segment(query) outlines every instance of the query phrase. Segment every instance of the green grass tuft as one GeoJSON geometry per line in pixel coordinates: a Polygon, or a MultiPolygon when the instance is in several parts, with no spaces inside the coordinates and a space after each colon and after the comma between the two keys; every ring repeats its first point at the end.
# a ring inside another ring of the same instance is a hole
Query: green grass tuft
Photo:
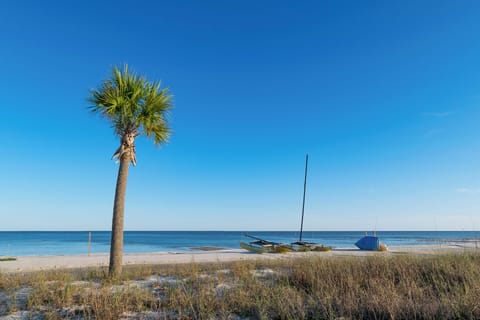
{"type": "Polygon", "coordinates": [[[5,261],[15,261],[18,260],[14,257],[0,257],[0,262],[5,261]]]}

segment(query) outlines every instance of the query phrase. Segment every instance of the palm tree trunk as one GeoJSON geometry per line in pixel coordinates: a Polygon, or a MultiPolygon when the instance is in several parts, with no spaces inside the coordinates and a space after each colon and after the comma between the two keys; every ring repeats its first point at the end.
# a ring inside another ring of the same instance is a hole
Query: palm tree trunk
{"type": "Polygon", "coordinates": [[[110,256],[109,275],[112,277],[116,277],[120,275],[122,271],[123,245],[124,212],[125,197],[128,174],[129,166],[131,159],[130,153],[127,152],[120,157],[120,164],[118,173],[113,211],[112,228],[111,241],[110,256]]]}

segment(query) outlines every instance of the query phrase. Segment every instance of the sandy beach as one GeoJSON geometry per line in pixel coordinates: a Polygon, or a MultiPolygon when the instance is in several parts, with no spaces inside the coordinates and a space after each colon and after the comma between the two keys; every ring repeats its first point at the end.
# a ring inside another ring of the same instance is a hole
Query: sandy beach
{"type": "MultiPolygon", "coordinates": [[[[350,256],[354,257],[399,255],[400,254],[426,255],[444,253],[461,253],[467,251],[478,250],[474,244],[455,245],[447,244],[440,245],[430,245],[398,246],[390,247],[388,252],[381,252],[361,251],[357,249],[349,248],[337,248],[329,252],[315,252],[299,253],[277,254],[254,254],[241,249],[209,251],[201,252],[170,252],[134,253],[124,254],[123,261],[124,265],[158,264],[172,264],[226,262],[253,259],[286,259],[309,255],[314,255],[326,257],[331,257],[350,256]]],[[[89,256],[85,255],[28,256],[19,256],[13,261],[4,261],[0,262],[0,272],[17,272],[34,271],[58,269],[65,269],[108,266],[109,258],[109,254],[93,254],[89,256]]]]}
{"type": "Polygon", "coordinates": [[[258,313],[262,312],[266,318],[296,318],[306,310],[325,316],[331,314],[318,303],[318,296],[331,307],[341,305],[338,318],[348,315],[352,318],[362,318],[367,310],[375,318],[388,312],[413,318],[421,311],[420,318],[456,318],[457,310],[444,303],[445,299],[461,307],[466,319],[479,319],[478,280],[479,251],[474,242],[462,245],[456,244],[402,246],[390,247],[388,252],[371,252],[350,248],[337,248],[329,252],[309,252],[281,254],[252,254],[242,249],[195,252],[161,252],[124,255],[124,264],[132,266],[124,276],[114,281],[105,281],[106,273],[97,267],[107,267],[109,254],[49,256],[19,256],[13,261],[0,261],[0,276],[3,286],[0,291],[0,320],[58,318],[127,320],[140,319],[177,319],[182,318],[235,319],[242,320],[258,318],[258,313]],[[410,305],[412,292],[416,295],[415,306],[410,305]],[[329,294],[337,300],[328,303],[329,294]],[[352,296],[357,298],[360,303],[352,303],[352,296]],[[366,257],[381,257],[366,261],[366,257]],[[418,310],[427,303],[429,308],[418,310]]]}

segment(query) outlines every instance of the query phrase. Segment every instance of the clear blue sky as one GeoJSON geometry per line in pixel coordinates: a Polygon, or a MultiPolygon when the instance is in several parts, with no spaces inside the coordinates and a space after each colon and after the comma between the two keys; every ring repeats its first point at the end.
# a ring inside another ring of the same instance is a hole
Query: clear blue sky
{"type": "Polygon", "coordinates": [[[480,1],[427,1],[99,1],[3,1],[0,5],[0,133],[2,137],[0,164],[0,230],[110,230],[117,165],[109,159],[120,143],[106,121],[87,112],[88,92],[109,76],[112,66],[126,62],[139,73],[150,79],[162,80],[174,95],[175,108],[171,115],[172,136],[170,144],[157,149],[148,139],[137,140],[137,167],[130,170],[126,208],[125,230],[297,230],[300,219],[305,152],[310,155],[305,225],[306,230],[480,230],[480,1]]]}

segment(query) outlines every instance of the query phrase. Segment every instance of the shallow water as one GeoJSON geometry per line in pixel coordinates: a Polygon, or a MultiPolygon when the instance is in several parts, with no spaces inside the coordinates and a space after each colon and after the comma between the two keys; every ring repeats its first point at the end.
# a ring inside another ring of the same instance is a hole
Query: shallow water
{"type": "MultiPolygon", "coordinates": [[[[239,249],[239,240],[248,240],[244,235],[245,233],[277,242],[290,242],[298,240],[299,231],[256,231],[252,232],[234,231],[126,231],[124,235],[124,251],[128,253],[155,252],[165,251],[174,252],[198,251],[200,247],[219,247],[229,249],[239,249]]],[[[6,231],[0,233],[0,256],[49,255],[87,254],[88,231],[73,232],[69,231],[44,232],[30,231],[6,231]]],[[[480,232],[472,231],[378,231],[377,234],[387,246],[437,244],[445,240],[450,241],[461,239],[480,238],[480,232]]],[[[339,248],[353,248],[355,242],[365,234],[364,232],[350,231],[305,231],[302,240],[316,242],[339,248]]],[[[110,232],[104,231],[92,231],[91,253],[109,253],[110,232]]]]}

